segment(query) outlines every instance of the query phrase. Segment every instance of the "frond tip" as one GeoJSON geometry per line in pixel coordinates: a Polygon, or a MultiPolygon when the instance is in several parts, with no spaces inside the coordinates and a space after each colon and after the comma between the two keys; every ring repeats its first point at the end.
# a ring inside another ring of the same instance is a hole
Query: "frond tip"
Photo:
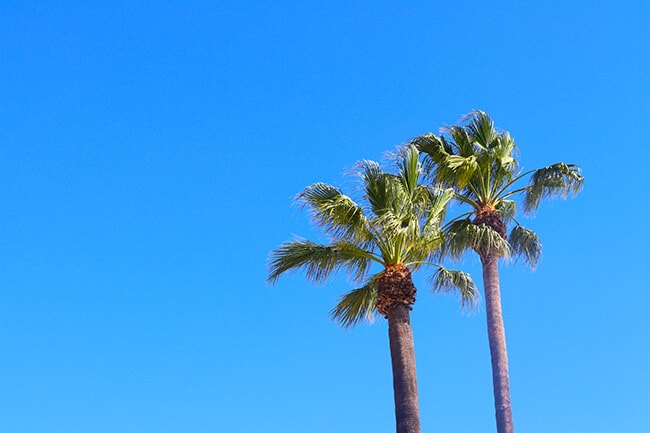
{"type": "Polygon", "coordinates": [[[375,314],[375,308],[377,296],[377,282],[379,274],[374,276],[362,287],[355,289],[340,297],[338,303],[330,312],[330,317],[344,327],[352,327],[364,320],[373,321],[375,314]]]}
{"type": "Polygon", "coordinates": [[[460,258],[465,251],[470,248],[479,252],[483,250],[490,250],[502,257],[506,257],[510,255],[510,249],[508,244],[495,230],[484,224],[477,225],[468,220],[460,220],[452,223],[449,227],[446,234],[444,243],[442,253],[456,259],[460,258]]]}
{"type": "Polygon", "coordinates": [[[367,236],[366,227],[367,221],[361,206],[356,203],[349,197],[344,194],[336,187],[322,183],[316,183],[306,188],[297,197],[297,202],[309,208],[311,214],[314,221],[328,233],[336,237],[344,237],[348,239],[363,239],[367,236]]]}
{"type": "Polygon", "coordinates": [[[542,245],[540,240],[536,233],[520,225],[513,228],[509,236],[508,242],[509,242],[513,256],[522,258],[529,264],[532,269],[536,268],[540,260],[542,253],[542,245]]]}
{"type": "Polygon", "coordinates": [[[469,274],[458,270],[450,270],[443,267],[439,266],[438,270],[431,276],[432,290],[435,292],[440,292],[447,293],[453,290],[458,290],[461,296],[461,302],[463,307],[472,308],[478,303],[480,296],[478,289],[469,274]]]}
{"type": "Polygon", "coordinates": [[[536,170],[531,177],[529,185],[525,190],[523,209],[526,214],[534,212],[538,207],[542,199],[561,197],[566,198],[570,195],[574,196],[583,188],[584,180],[579,166],[572,164],[566,164],[562,162],[536,170]]]}
{"type": "Polygon", "coordinates": [[[328,245],[319,244],[303,239],[285,243],[271,253],[269,260],[269,275],[267,281],[274,284],[283,273],[298,270],[305,270],[307,280],[317,283],[322,283],[334,272],[344,268],[355,274],[355,278],[362,278],[370,265],[370,260],[376,260],[370,254],[350,243],[341,241],[328,245]]]}

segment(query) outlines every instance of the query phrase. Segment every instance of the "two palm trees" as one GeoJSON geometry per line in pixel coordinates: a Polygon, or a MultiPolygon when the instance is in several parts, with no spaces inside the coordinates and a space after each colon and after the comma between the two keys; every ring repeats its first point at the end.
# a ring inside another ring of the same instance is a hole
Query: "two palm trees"
{"type": "Polygon", "coordinates": [[[309,186],[297,199],[310,210],[315,221],[331,239],[324,246],[305,240],[288,241],[271,254],[269,281],[274,282],[286,271],[304,269],[309,280],[320,283],[335,271],[345,268],[362,287],[343,295],[330,314],[344,326],[351,326],[377,312],[387,317],[393,370],[397,433],[420,432],[413,341],[409,317],[416,291],[411,278],[412,272],[427,264],[438,268],[432,280],[434,290],[459,289],[463,303],[472,303],[477,297],[474,283],[466,273],[446,269],[434,263],[435,259],[446,256],[457,258],[470,248],[477,253],[482,263],[488,334],[492,365],[497,428],[498,433],[513,433],[505,333],[501,309],[498,264],[500,258],[521,257],[535,268],[541,255],[541,244],[536,234],[520,225],[515,218],[518,198],[525,214],[535,211],[542,199],[578,193],[584,183],[578,166],[559,163],[537,170],[521,173],[514,155],[517,147],[508,132],[497,130],[487,113],[476,111],[469,114],[462,124],[447,128],[442,135],[427,134],[417,137],[396,156],[398,171],[394,174],[384,172],[377,163],[366,161],[359,164],[364,193],[364,204],[358,204],[334,187],[319,183],[309,186]],[[468,211],[441,228],[446,206],[452,198],[469,206],[468,211]],[[433,187],[419,184],[422,171],[433,187]],[[371,275],[370,268],[373,261],[381,266],[381,270],[371,275]],[[529,182],[521,188],[516,185],[525,179],[529,182]],[[508,225],[515,224],[508,235],[508,225]]]}

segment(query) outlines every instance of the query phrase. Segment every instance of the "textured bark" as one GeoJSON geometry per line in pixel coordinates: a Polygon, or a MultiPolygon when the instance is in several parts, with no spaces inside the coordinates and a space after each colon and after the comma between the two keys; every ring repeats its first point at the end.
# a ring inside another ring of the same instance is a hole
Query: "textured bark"
{"type": "Polygon", "coordinates": [[[420,433],[420,425],[416,371],[413,334],[410,322],[410,307],[404,304],[396,304],[388,309],[388,327],[393,377],[396,423],[396,433],[420,433]]]}
{"type": "Polygon", "coordinates": [[[508,361],[504,326],[501,307],[498,267],[498,261],[499,257],[495,254],[483,254],[481,258],[483,273],[489,345],[491,357],[494,396],[497,427],[497,433],[514,433],[514,429],[510,398],[508,361]]]}
{"type": "Polygon", "coordinates": [[[477,225],[484,224],[496,231],[503,239],[506,239],[506,235],[507,229],[506,225],[494,207],[490,205],[487,205],[480,209],[477,213],[473,223],[477,225]]]}
{"type": "Polygon", "coordinates": [[[396,424],[396,433],[420,433],[420,424],[413,333],[410,323],[410,312],[416,296],[416,289],[413,283],[410,270],[405,265],[394,265],[387,268],[378,281],[378,293],[376,305],[379,312],[387,318],[393,378],[396,424]]]}
{"type": "Polygon", "coordinates": [[[410,270],[404,265],[393,265],[386,268],[378,281],[378,294],[376,304],[377,309],[379,313],[387,317],[388,310],[391,306],[399,304],[405,305],[410,309],[415,300],[416,294],[416,289],[413,283],[410,270]]]}

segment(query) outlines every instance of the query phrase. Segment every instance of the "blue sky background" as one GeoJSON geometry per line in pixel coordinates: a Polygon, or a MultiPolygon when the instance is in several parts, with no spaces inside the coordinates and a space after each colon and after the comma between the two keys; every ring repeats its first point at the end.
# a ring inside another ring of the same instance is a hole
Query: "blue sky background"
{"type": "MultiPolygon", "coordinates": [[[[508,265],[502,269],[502,296],[508,343],[514,420],[518,431],[530,433],[647,433],[650,428],[650,324],[648,164],[650,6],[644,1],[450,2],[77,2],[3,1],[0,6],[0,431],[10,433],[150,433],[179,432],[270,433],[393,432],[394,422],[387,330],[383,320],[351,330],[340,330],[326,315],[339,295],[350,288],[343,276],[322,287],[311,287],[298,275],[282,279],[275,288],[265,285],[267,253],[294,234],[318,238],[303,212],[291,205],[293,195],[316,180],[346,186],[343,173],[359,159],[377,159],[414,136],[453,123],[472,109],[485,109],[519,144],[523,168],[535,168],[562,160],[583,166],[586,189],[575,199],[542,205],[536,217],[524,222],[541,236],[546,254],[536,272],[508,265]]],[[[455,296],[430,296],[423,274],[413,315],[423,432],[495,432],[489,359],[484,310],[464,315],[455,296]]],[[[477,259],[469,255],[457,265],[481,280],[477,259]]]]}

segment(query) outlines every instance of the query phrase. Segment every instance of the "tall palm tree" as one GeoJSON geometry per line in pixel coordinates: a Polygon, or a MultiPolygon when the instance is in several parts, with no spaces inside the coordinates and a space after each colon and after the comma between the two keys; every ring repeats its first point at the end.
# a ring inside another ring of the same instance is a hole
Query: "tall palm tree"
{"type": "MultiPolygon", "coordinates": [[[[412,273],[431,261],[442,242],[440,223],[443,219],[447,203],[453,195],[453,190],[429,187],[418,183],[422,172],[417,148],[411,147],[396,155],[397,170],[395,174],[385,173],[377,163],[365,160],[358,164],[363,194],[361,205],[333,186],[317,183],[306,188],[298,197],[298,201],[310,210],[313,219],[329,239],[327,244],[319,244],[303,239],[286,242],[270,254],[268,281],[273,283],[287,271],[304,270],[308,280],[317,283],[323,282],[336,271],[345,269],[360,287],[341,296],[338,303],[330,312],[331,316],[344,327],[352,326],[365,319],[372,319],[377,312],[387,318],[392,367],[397,433],[418,433],[420,427],[413,335],[410,323],[410,312],[416,296],[416,289],[412,280],[412,273]]],[[[463,305],[474,302],[477,290],[469,275],[463,272],[448,269],[436,264],[437,271],[431,276],[434,291],[460,290],[463,305]]]]}
{"type": "Polygon", "coordinates": [[[412,142],[422,153],[425,172],[433,184],[454,189],[455,199],[469,206],[468,212],[453,220],[447,226],[449,235],[444,250],[449,255],[459,257],[468,249],[472,249],[478,253],[482,264],[489,344],[491,357],[497,427],[498,433],[510,433],[514,431],[510,399],[508,367],[505,333],[501,308],[498,266],[499,258],[511,256],[523,258],[532,268],[536,267],[541,256],[541,244],[537,235],[532,231],[521,226],[515,218],[518,201],[526,215],[537,209],[542,199],[575,195],[582,189],[583,181],[580,168],[574,164],[557,163],[540,169],[523,172],[519,170],[514,139],[505,131],[496,129],[491,118],[483,111],[474,111],[466,116],[460,124],[444,129],[441,135],[428,134],[415,138],[412,142]],[[508,224],[514,225],[508,235],[508,224]],[[516,186],[520,182],[526,181],[525,186],[516,186]]]}

